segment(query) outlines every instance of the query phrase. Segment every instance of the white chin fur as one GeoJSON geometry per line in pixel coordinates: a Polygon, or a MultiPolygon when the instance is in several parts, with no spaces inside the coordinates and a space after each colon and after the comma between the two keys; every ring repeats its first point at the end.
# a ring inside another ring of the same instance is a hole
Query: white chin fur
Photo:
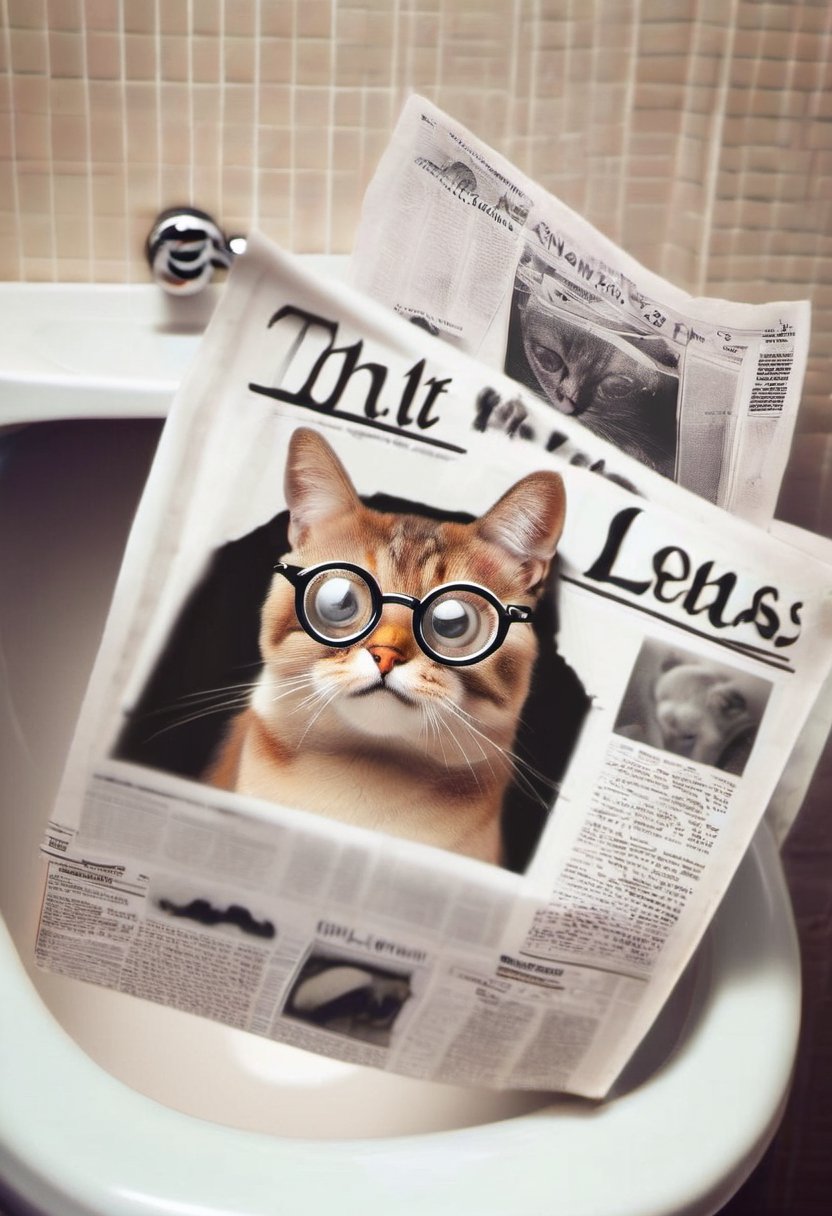
{"type": "Polygon", "coordinates": [[[405,742],[409,740],[419,716],[418,708],[402,700],[391,691],[380,688],[363,695],[338,697],[332,704],[345,724],[365,734],[384,738],[399,737],[405,742]]]}

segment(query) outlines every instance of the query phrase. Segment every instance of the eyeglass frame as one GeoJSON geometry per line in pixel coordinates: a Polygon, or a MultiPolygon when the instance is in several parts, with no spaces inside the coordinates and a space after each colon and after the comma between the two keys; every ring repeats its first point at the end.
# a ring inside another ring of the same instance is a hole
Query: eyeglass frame
{"type": "Polygon", "coordinates": [[[273,566],[274,572],[283,576],[294,587],[296,616],[301,626],[310,637],[328,647],[349,648],[369,636],[378,625],[385,604],[397,604],[412,610],[412,632],[417,645],[430,658],[446,666],[459,667],[478,663],[496,651],[505,641],[510,625],[518,623],[530,623],[534,608],[528,606],[502,603],[490,589],[474,582],[456,582],[441,584],[421,598],[399,593],[383,593],[374,577],[362,567],[347,561],[328,561],[304,568],[280,561],[273,566]],[[476,594],[488,602],[497,613],[497,628],[491,643],[473,656],[450,657],[443,655],[432,648],[424,636],[421,623],[431,605],[441,596],[455,590],[476,594]],[[371,597],[372,612],[368,624],[357,632],[344,639],[333,639],[316,630],[309,619],[304,606],[305,591],[312,579],[328,570],[344,570],[357,575],[364,580],[371,597]]]}

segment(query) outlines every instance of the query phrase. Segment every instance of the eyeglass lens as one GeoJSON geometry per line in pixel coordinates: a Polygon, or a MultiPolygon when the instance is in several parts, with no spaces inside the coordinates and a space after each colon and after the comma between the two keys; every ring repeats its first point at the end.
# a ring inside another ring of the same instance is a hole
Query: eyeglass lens
{"type": "Polygon", "coordinates": [[[361,635],[371,623],[376,611],[376,605],[369,585],[358,573],[345,569],[328,569],[320,572],[311,579],[304,591],[303,606],[306,617],[315,632],[324,637],[340,643],[361,635]]]}

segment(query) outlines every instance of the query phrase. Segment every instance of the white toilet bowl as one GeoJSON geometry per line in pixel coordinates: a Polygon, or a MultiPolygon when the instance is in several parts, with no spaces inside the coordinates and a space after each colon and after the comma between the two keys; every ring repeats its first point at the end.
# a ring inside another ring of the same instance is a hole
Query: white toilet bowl
{"type": "Polygon", "coordinates": [[[0,420],[134,414],[131,420],[53,421],[0,432],[0,900],[8,929],[0,930],[0,1175],[7,1189],[40,1212],[64,1216],[271,1216],[285,1212],[353,1213],[608,1216],[716,1212],[751,1171],[777,1126],[789,1083],[799,1024],[799,960],[779,856],[765,827],[760,829],[692,965],[610,1099],[600,1104],[543,1094],[497,1094],[417,1082],[326,1060],[105,990],[34,971],[30,964],[39,885],[38,848],[98,639],[129,523],[160,425],[141,416],[161,412],[196,339],[186,313],[176,312],[151,289],[7,288],[6,311],[16,320],[9,351],[0,348],[0,420]],[[96,365],[96,346],[106,352],[106,368],[96,365]]]}

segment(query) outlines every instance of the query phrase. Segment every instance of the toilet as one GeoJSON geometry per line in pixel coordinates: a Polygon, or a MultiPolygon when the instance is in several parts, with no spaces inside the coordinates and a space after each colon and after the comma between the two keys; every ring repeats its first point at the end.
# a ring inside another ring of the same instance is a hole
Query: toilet
{"type": "MultiPolygon", "coordinates": [[[[337,1062],[34,968],[31,958],[41,871],[38,852],[132,517],[170,398],[194,350],[212,304],[210,292],[194,300],[167,300],[153,287],[9,285],[0,286],[8,328],[0,340],[0,764],[3,778],[0,825],[0,1211],[10,1195],[43,1216],[273,1216],[282,1212],[434,1214],[625,1216],[716,1213],[749,1174],[776,1130],[788,1091],[799,1027],[800,987],[797,943],[779,856],[765,823],[758,831],[702,944],[644,1043],[603,1104],[546,1093],[502,1093],[421,1082],[337,1062]]],[[[339,276],[344,265],[315,261],[339,276]]]]}

